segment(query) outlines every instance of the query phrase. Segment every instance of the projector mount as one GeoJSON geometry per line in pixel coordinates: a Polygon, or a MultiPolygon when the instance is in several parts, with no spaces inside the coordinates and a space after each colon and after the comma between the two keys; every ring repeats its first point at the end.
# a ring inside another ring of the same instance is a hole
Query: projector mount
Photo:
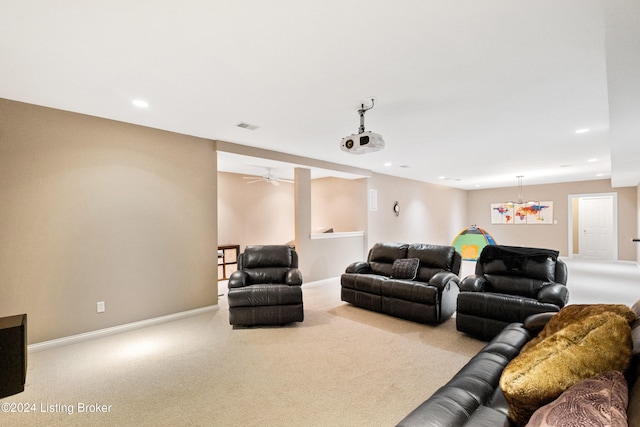
{"type": "Polygon", "coordinates": [[[371,106],[367,108],[366,109],[364,103],[361,103],[360,108],[358,111],[360,118],[360,124],[358,132],[358,134],[361,134],[365,132],[364,117],[365,112],[373,108],[375,104],[375,98],[371,98],[371,106]]]}
{"type": "Polygon", "coordinates": [[[360,118],[360,125],[358,130],[358,134],[353,134],[349,136],[342,138],[340,145],[341,150],[354,154],[360,154],[377,151],[383,149],[385,145],[384,141],[381,135],[371,132],[365,132],[364,117],[366,112],[374,107],[375,103],[375,98],[371,98],[371,106],[365,106],[365,102],[361,101],[358,107],[358,111],[360,118]]]}

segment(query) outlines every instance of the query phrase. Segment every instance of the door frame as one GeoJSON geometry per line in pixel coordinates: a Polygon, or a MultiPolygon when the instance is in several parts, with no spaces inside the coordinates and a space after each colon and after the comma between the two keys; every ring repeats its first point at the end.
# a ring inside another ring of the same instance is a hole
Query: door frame
{"type": "MultiPolygon", "coordinates": [[[[618,211],[617,192],[610,192],[608,193],[598,193],[576,194],[568,194],[568,256],[570,259],[574,257],[573,251],[574,247],[573,243],[574,237],[574,223],[573,200],[576,199],[598,197],[611,197],[612,207],[613,211],[612,218],[613,218],[612,225],[612,261],[618,261],[618,211]]],[[[575,215],[579,215],[578,211],[575,215]]]]}

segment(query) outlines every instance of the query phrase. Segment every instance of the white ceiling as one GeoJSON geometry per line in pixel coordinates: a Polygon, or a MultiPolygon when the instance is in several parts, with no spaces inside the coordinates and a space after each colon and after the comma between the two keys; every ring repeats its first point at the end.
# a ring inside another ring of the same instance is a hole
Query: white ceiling
{"type": "MultiPolygon", "coordinates": [[[[59,2],[44,0],[0,1],[0,97],[353,166],[387,174],[466,189],[515,186],[517,175],[524,175],[524,185],[610,178],[614,186],[636,186],[640,181],[640,24],[640,2],[631,0],[336,0],[135,0],[70,0],[59,2]],[[357,104],[372,97],[378,99],[374,108],[365,114],[366,129],[384,135],[386,150],[356,156],[339,150],[340,139],[358,130],[357,104]],[[150,103],[148,109],[135,108],[130,102],[137,97],[150,103]],[[254,131],[236,127],[242,121],[259,127],[254,131]],[[588,133],[576,134],[575,130],[589,128],[588,133]]],[[[222,154],[220,169],[247,173],[243,165],[253,166],[256,174],[266,173],[269,162],[222,154]]],[[[275,174],[291,175],[291,164],[274,164],[275,174]]]]}

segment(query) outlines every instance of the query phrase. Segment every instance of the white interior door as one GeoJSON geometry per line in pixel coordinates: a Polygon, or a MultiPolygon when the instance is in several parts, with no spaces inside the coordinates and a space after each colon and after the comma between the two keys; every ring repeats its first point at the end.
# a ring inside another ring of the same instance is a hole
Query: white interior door
{"type": "Polygon", "coordinates": [[[581,197],[579,200],[579,254],[581,257],[605,260],[614,260],[614,235],[613,196],[594,196],[592,197],[581,197]]]}

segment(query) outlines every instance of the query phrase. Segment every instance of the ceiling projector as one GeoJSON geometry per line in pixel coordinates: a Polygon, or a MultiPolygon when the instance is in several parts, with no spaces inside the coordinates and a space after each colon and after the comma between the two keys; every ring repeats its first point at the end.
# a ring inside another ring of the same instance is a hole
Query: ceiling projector
{"type": "Polygon", "coordinates": [[[343,151],[355,154],[360,154],[378,151],[384,149],[385,145],[384,141],[381,135],[371,132],[364,132],[359,134],[354,134],[343,138],[340,147],[343,151]]]}
{"type": "Polygon", "coordinates": [[[340,146],[341,150],[354,154],[360,154],[378,151],[384,149],[385,145],[384,141],[381,135],[371,132],[365,132],[364,117],[365,112],[373,108],[375,101],[372,97],[370,107],[365,108],[364,102],[362,103],[358,111],[360,118],[360,125],[358,133],[342,138],[340,146]]]}

